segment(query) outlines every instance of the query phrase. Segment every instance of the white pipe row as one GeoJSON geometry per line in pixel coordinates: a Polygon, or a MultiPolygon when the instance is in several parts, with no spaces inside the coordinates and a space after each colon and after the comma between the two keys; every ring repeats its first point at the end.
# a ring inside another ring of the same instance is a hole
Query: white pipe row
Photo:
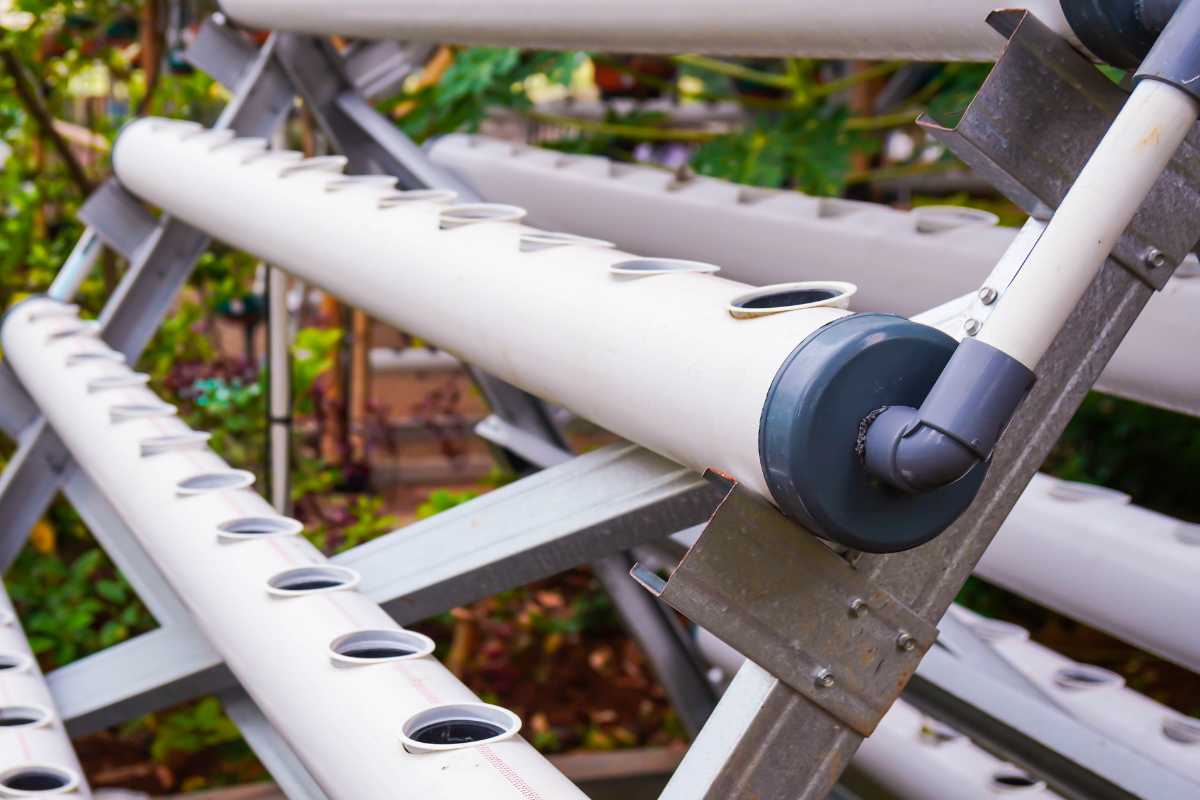
{"type": "MultiPolygon", "coordinates": [[[[1024,800],[1047,800],[1060,797],[1020,769],[993,756],[953,729],[924,715],[902,699],[897,700],[881,720],[874,733],[863,742],[852,760],[852,769],[883,788],[894,800],[992,800],[996,798],[1020,798],[1024,800]]],[[[733,676],[745,661],[744,656],[706,630],[697,628],[696,641],[703,656],[727,676],[733,676]]]]}
{"type": "Polygon", "coordinates": [[[1130,504],[1128,496],[1101,487],[1065,482],[1041,474],[1032,480],[974,571],[988,581],[1200,673],[1200,636],[1186,620],[1200,608],[1200,525],[1186,523],[1130,504]]]}
{"type": "MultiPolygon", "coordinates": [[[[995,219],[970,209],[940,208],[897,211],[877,204],[807,196],[796,192],[764,190],[703,177],[681,182],[670,171],[618,163],[596,156],[571,155],[477,135],[456,134],[440,138],[429,154],[435,162],[456,172],[490,201],[517,204],[527,209],[532,223],[551,229],[566,228],[645,254],[709,260],[722,265],[725,276],[756,285],[828,277],[858,284],[853,308],[864,311],[893,311],[910,317],[961,295],[978,292],[1013,239],[1014,231],[987,224],[995,219]]],[[[1194,357],[1192,343],[1200,339],[1200,272],[1190,260],[1161,292],[1156,292],[1096,384],[1101,391],[1200,417],[1200,370],[1181,368],[1194,357]]],[[[960,325],[951,335],[964,336],[960,325]]]]}
{"type": "Polygon", "coordinates": [[[1122,677],[1110,671],[1074,661],[1030,640],[1028,631],[1016,625],[980,617],[965,609],[956,607],[951,610],[968,622],[974,632],[986,641],[1015,668],[1078,720],[1181,775],[1200,782],[1200,719],[1184,716],[1127,687],[1122,677]]]}
{"type": "Polygon", "coordinates": [[[35,657],[22,630],[6,592],[0,586],[0,798],[55,796],[84,799],[93,796],[35,657]]]}
{"type": "Polygon", "coordinates": [[[538,396],[560,404],[603,427],[694,469],[719,468],[764,497],[770,497],[759,456],[759,423],[772,381],[793,350],[815,330],[850,313],[842,309],[855,286],[829,283],[798,287],[829,289],[831,296],[781,314],[762,299],[743,303],[754,287],[714,276],[710,265],[642,258],[590,240],[538,231],[515,223],[525,212],[511,207],[437,205],[440,193],[396,193],[393,179],[378,176],[344,177],[338,157],[301,161],[299,153],[267,152],[261,143],[166,120],[146,119],[127,125],[114,148],[114,169],[125,188],[174,215],[311,283],[538,396]]]}
{"type": "Polygon", "coordinates": [[[206,636],[259,707],[331,798],[381,800],[404,796],[450,800],[469,797],[558,800],[585,796],[517,734],[521,722],[510,711],[483,704],[433,657],[429,638],[402,629],[377,605],[356,591],[357,574],[332,564],[300,534],[301,523],[279,515],[252,489],[253,475],[230,467],[204,444],[208,435],[191,430],[124,365],[122,355],[107,348],[71,307],[41,298],[24,301],[9,312],[0,331],[5,356],[24,386],[88,477],[119,511],[143,548],[178,592],[206,636]]]}
{"type": "MultiPolygon", "coordinates": [[[[1004,39],[985,24],[989,11],[1006,6],[996,0],[856,0],[843,4],[820,0],[753,0],[736,4],[725,0],[576,0],[565,4],[556,0],[440,0],[436,3],[400,0],[221,0],[222,9],[234,20],[248,26],[317,34],[534,48],[668,53],[697,52],[750,56],[798,55],[821,58],[907,59],[933,61],[988,61],[999,55],[1004,39]]],[[[1061,35],[1072,37],[1058,0],[1025,0],[1022,4],[1061,35]]]]}

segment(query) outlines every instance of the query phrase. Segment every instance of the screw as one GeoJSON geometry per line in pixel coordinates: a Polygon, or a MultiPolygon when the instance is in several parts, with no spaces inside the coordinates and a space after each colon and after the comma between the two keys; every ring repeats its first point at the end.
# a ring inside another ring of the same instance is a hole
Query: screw
{"type": "Polygon", "coordinates": [[[963,325],[965,331],[968,336],[975,336],[981,329],[982,325],[979,320],[972,318],[968,318],[963,325]]]}
{"type": "Polygon", "coordinates": [[[836,682],[832,673],[828,669],[822,668],[814,674],[814,682],[817,688],[828,689],[834,687],[836,682]]]}
{"type": "Polygon", "coordinates": [[[1148,247],[1144,253],[1143,260],[1146,265],[1149,269],[1156,269],[1164,267],[1168,265],[1168,259],[1165,253],[1154,247],[1148,247]]]}
{"type": "Polygon", "coordinates": [[[917,642],[908,632],[901,632],[896,640],[897,649],[903,652],[911,652],[915,650],[917,642]]]}
{"type": "Polygon", "coordinates": [[[849,610],[852,617],[860,618],[868,613],[868,607],[865,601],[860,598],[854,598],[849,605],[849,610]]]}
{"type": "Polygon", "coordinates": [[[994,287],[985,286],[980,289],[978,293],[978,297],[983,304],[990,306],[998,299],[998,292],[994,287]]]}

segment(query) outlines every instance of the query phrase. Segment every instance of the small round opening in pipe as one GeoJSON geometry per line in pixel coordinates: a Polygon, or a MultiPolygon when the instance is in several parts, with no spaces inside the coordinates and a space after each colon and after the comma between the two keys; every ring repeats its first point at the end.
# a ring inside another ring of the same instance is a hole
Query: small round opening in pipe
{"type": "Polygon", "coordinates": [[[96,350],[94,351],[88,351],[72,353],[67,357],[66,364],[68,367],[99,363],[125,363],[127,358],[121,353],[114,350],[96,350]]]}
{"type": "Polygon", "coordinates": [[[0,728],[20,728],[40,726],[48,722],[51,717],[49,710],[30,705],[13,705],[0,707],[0,728]]]}
{"type": "Polygon", "coordinates": [[[47,795],[59,795],[71,792],[78,787],[80,781],[78,776],[70,770],[50,765],[24,765],[9,769],[0,774],[0,789],[4,795],[16,797],[33,797],[47,795]]]}
{"type": "Polygon", "coordinates": [[[280,516],[264,516],[262,517],[244,517],[221,523],[218,527],[219,536],[224,539],[237,540],[254,539],[269,536],[292,535],[299,534],[303,529],[303,523],[296,519],[280,516]]]}
{"type": "Polygon", "coordinates": [[[0,653],[0,672],[22,672],[27,670],[30,665],[29,659],[23,655],[8,653],[0,653]]]}
{"type": "Polygon", "coordinates": [[[393,176],[385,175],[365,175],[352,175],[332,180],[323,187],[326,192],[336,192],[364,188],[391,189],[395,187],[397,179],[393,176]]]}
{"type": "Polygon", "coordinates": [[[282,597],[293,597],[323,592],[353,589],[361,581],[357,572],[344,567],[330,565],[291,568],[272,576],[267,583],[267,592],[282,597]]]}
{"type": "Polygon", "coordinates": [[[457,193],[451,190],[431,189],[417,189],[398,192],[379,199],[378,208],[385,209],[409,205],[415,203],[427,203],[437,205],[451,205],[457,198],[457,193]]]}
{"type": "Polygon", "coordinates": [[[91,322],[78,321],[71,324],[65,325],[47,335],[47,341],[53,341],[78,336],[99,336],[99,326],[91,322]]]}
{"type": "Polygon", "coordinates": [[[157,403],[134,403],[114,405],[109,410],[111,422],[118,423],[138,419],[169,417],[176,416],[177,408],[173,405],[167,403],[159,402],[157,403]]]}
{"type": "Polygon", "coordinates": [[[128,388],[146,385],[150,379],[149,374],[128,371],[104,375],[89,379],[86,384],[88,393],[94,393],[112,389],[128,388]]]}
{"type": "Polygon", "coordinates": [[[6,610],[0,610],[0,626],[6,627],[11,626],[15,623],[16,619],[15,614],[6,610]]]}
{"type": "Polygon", "coordinates": [[[244,470],[226,470],[203,473],[180,480],[176,485],[176,492],[180,495],[192,496],[224,491],[245,489],[253,485],[255,481],[254,473],[244,470]]]}
{"type": "Polygon", "coordinates": [[[359,631],[341,636],[333,640],[330,645],[330,657],[336,663],[358,665],[381,663],[425,657],[433,653],[436,644],[429,637],[413,631],[380,629],[359,631]]]}
{"type": "Polygon", "coordinates": [[[999,222],[999,218],[995,213],[962,206],[919,206],[911,212],[916,221],[916,230],[920,233],[937,233],[968,226],[996,226],[999,222]]]}
{"type": "Polygon", "coordinates": [[[843,282],[818,282],[814,281],[779,284],[760,288],[734,298],[727,307],[728,312],[737,319],[752,318],[818,307],[824,307],[844,309],[848,307],[850,299],[857,291],[857,285],[843,282]]]}
{"type": "Polygon", "coordinates": [[[501,707],[482,703],[469,703],[438,706],[419,712],[403,723],[401,739],[403,747],[411,753],[434,752],[452,750],[500,741],[516,735],[521,727],[521,720],[510,711],[501,707]]]}
{"type": "Polygon", "coordinates": [[[987,619],[972,623],[969,628],[977,637],[987,642],[1024,641],[1030,639],[1028,630],[1018,625],[997,620],[987,619]]]}
{"type": "Polygon", "coordinates": [[[574,246],[604,248],[611,248],[615,246],[612,242],[567,233],[555,232],[535,232],[521,235],[519,240],[521,252],[534,252],[567,246],[574,246]]]}
{"type": "Polygon", "coordinates": [[[139,443],[140,453],[143,458],[173,451],[202,449],[211,437],[211,433],[194,431],[150,437],[144,439],[139,443]]]}
{"type": "Polygon", "coordinates": [[[287,178],[300,173],[317,171],[340,173],[348,163],[346,156],[334,155],[306,158],[298,162],[287,164],[278,173],[279,178],[287,178]]]}
{"type": "Polygon", "coordinates": [[[211,152],[216,150],[235,141],[236,137],[235,132],[229,129],[222,129],[209,131],[207,136],[203,137],[203,144],[207,150],[211,152]]]}
{"type": "Polygon", "coordinates": [[[449,206],[440,212],[439,217],[440,229],[448,230],[474,224],[502,222],[516,222],[524,218],[527,213],[525,209],[512,205],[488,203],[475,203],[449,206]]]}
{"type": "Polygon", "coordinates": [[[277,150],[265,149],[249,153],[240,160],[241,165],[260,164],[295,164],[305,159],[302,152],[290,150],[277,150]]]}
{"type": "Polygon", "coordinates": [[[923,742],[937,746],[964,739],[962,734],[944,723],[934,719],[927,718],[922,721],[920,735],[923,742]]]}
{"type": "Polygon", "coordinates": [[[269,143],[267,139],[260,137],[238,137],[213,149],[214,151],[221,150],[227,153],[233,151],[257,153],[265,150],[269,147],[269,143]]]}
{"type": "Polygon", "coordinates": [[[1038,792],[1045,789],[1045,784],[1019,771],[1013,770],[994,773],[991,782],[994,790],[1007,794],[1030,793],[1038,792]]]}
{"type": "Polygon", "coordinates": [[[1119,688],[1125,685],[1124,678],[1116,673],[1102,668],[1084,664],[1078,664],[1058,669],[1054,674],[1053,679],[1056,685],[1065,689],[1074,690],[1090,690],[1106,688],[1119,688]]]}
{"type": "Polygon", "coordinates": [[[1119,491],[1092,484],[1070,481],[1058,480],[1053,483],[1048,494],[1053,498],[1064,502],[1079,503],[1109,502],[1113,503],[1126,504],[1131,501],[1131,496],[1119,491]]]}
{"type": "Polygon", "coordinates": [[[1163,722],[1162,727],[1163,734],[1170,740],[1183,745],[1194,746],[1200,745],[1200,720],[1176,715],[1167,717],[1163,722]]]}
{"type": "Polygon", "coordinates": [[[681,273],[715,273],[720,271],[720,267],[709,263],[680,259],[658,258],[640,258],[615,263],[609,267],[609,272],[615,275],[632,277],[681,273]]]}
{"type": "Polygon", "coordinates": [[[28,316],[28,320],[35,323],[45,319],[61,318],[64,317],[76,318],[80,310],[80,306],[73,304],[61,304],[55,306],[43,307],[39,306],[37,310],[32,311],[28,316]]]}

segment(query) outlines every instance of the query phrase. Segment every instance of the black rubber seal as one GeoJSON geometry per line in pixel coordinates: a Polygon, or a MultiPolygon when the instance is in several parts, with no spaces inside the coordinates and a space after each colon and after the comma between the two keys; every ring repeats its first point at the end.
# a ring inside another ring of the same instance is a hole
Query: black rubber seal
{"type": "Polygon", "coordinates": [[[856,449],[860,422],[882,407],[892,405],[919,407],[958,345],[952,336],[892,314],[858,314],[844,317],[815,331],[792,352],[773,380],[760,422],[759,449],[767,485],[781,510],[822,537],[854,549],[876,553],[900,552],[930,541],[954,522],[974,499],[988,466],[983,462],[953,484],[917,495],[893,488],[869,473],[856,449]]]}
{"type": "Polygon", "coordinates": [[[1150,27],[1143,11],[1144,0],[1060,0],[1061,7],[1072,30],[1086,48],[1098,58],[1113,66],[1125,69],[1132,69],[1138,66],[1151,49],[1162,27],[1155,29],[1150,27]]]}

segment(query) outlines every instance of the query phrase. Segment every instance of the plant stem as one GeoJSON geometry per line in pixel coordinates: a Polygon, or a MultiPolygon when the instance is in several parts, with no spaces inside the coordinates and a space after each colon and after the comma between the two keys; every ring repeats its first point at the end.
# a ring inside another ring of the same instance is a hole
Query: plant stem
{"type": "Polygon", "coordinates": [[[840,92],[860,84],[892,73],[904,66],[908,62],[898,61],[890,61],[877,64],[843,78],[815,86],[809,93],[810,98],[823,97],[840,92]]]}
{"type": "Polygon", "coordinates": [[[520,112],[529,119],[544,124],[573,128],[584,132],[624,138],[659,141],[707,142],[724,134],[718,132],[673,128],[661,128],[643,125],[634,125],[603,122],[530,110],[520,112]]]}
{"type": "Polygon", "coordinates": [[[864,131],[879,130],[896,127],[900,127],[914,123],[921,113],[919,110],[907,110],[890,114],[870,117],[850,117],[845,122],[845,130],[864,131]]]}
{"type": "Polygon", "coordinates": [[[728,77],[780,89],[789,89],[793,88],[792,80],[788,77],[753,69],[736,63],[695,55],[680,55],[671,57],[676,63],[715,73],[728,77]]]}

